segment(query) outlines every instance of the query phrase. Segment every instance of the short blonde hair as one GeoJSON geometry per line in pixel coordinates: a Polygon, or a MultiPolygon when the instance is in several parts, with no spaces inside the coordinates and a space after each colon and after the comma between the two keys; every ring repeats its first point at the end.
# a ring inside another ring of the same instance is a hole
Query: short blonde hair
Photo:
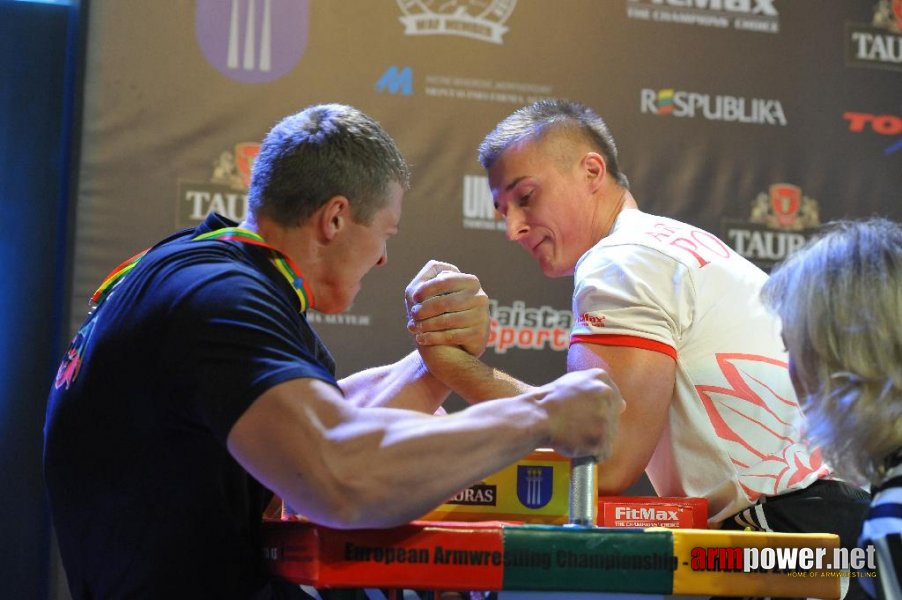
{"type": "Polygon", "coordinates": [[[806,418],[809,438],[822,446],[827,460],[843,474],[856,482],[873,481],[882,475],[885,460],[902,446],[902,226],[889,220],[876,218],[863,221],[842,221],[828,225],[824,233],[793,255],[775,270],[762,291],[763,300],[782,318],[783,336],[790,357],[791,371],[806,418]]]}

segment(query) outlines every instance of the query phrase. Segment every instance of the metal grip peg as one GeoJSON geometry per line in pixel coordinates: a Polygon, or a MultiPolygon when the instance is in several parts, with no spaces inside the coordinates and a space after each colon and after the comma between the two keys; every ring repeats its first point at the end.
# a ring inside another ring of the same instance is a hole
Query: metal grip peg
{"type": "Polygon", "coordinates": [[[569,494],[569,526],[595,527],[597,513],[596,490],[597,462],[594,457],[580,457],[571,460],[571,472],[569,494]]]}

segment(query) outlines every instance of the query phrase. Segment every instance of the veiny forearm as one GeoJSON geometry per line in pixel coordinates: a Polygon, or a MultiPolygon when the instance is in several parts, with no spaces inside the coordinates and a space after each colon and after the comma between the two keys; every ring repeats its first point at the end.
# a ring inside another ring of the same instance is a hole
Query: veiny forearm
{"type": "Polygon", "coordinates": [[[436,416],[408,410],[388,408],[359,408],[352,405],[330,383],[310,378],[293,379],[274,386],[259,396],[234,424],[227,439],[228,450],[251,475],[286,501],[289,506],[315,521],[337,528],[393,526],[420,516],[466,486],[507,465],[537,447],[550,446],[569,456],[606,456],[611,421],[622,408],[622,400],[600,369],[565,375],[554,382],[518,396],[481,403],[449,416],[436,416]]]}
{"type": "Polygon", "coordinates": [[[333,480],[341,483],[341,495],[356,499],[354,513],[344,515],[344,521],[328,523],[336,527],[380,527],[397,525],[421,516],[461,489],[515,461],[547,440],[546,416],[537,403],[526,397],[518,397],[485,404],[445,417],[434,417],[403,411],[376,409],[362,409],[355,419],[328,432],[323,455],[333,480]]]}
{"type": "Polygon", "coordinates": [[[341,380],[339,384],[347,399],[354,405],[360,407],[381,407],[404,408],[421,412],[435,413],[450,393],[449,388],[430,373],[417,352],[412,352],[394,364],[364,370],[341,380]]]}
{"type": "Polygon", "coordinates": [[[430,372],[445,385],[471,404],[488,400],[513,396],[531,391],[533,387],[497,369],[485,364],[479,359],[458,348],[450,346],[431,346],[420,348],[420,353],[430,372]]]}

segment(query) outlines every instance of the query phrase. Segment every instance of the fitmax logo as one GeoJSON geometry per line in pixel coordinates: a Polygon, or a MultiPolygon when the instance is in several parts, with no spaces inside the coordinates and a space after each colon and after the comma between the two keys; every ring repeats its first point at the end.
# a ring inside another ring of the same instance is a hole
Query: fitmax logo
{"type": "Polygon", "coordinates": [[[375,87],[380,93],[387,90],[392,95],[400,94],[406,96],[412,95],[413,91],[413,76],[411,67],[407,66],[399,69],[396,65],[392,65],[385,71],[376,83],[375,87]]]}

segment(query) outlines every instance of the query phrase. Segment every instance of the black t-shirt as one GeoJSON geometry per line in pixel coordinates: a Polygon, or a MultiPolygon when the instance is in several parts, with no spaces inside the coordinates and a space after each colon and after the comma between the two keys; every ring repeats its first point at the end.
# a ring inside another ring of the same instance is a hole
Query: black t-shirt
{"type": "Polygon", "coordinates": [[[238,242],[191,240],[198,234],[235,224],[214,215],[198,228],[177,234],[152,248],[84,324],[64,358],[50,394],[45,431],[45,474],[63,562],[74,598],[234,598],[267,597],[259,535],[262,512],[272,496],[233,459],[225,446],[232,425],[260,394],[278,383],[297,378],[316,378],[336,385],[333,360],[299,311],[299,300],[289,283],[270,262],[268,250],[238,242]]]}

